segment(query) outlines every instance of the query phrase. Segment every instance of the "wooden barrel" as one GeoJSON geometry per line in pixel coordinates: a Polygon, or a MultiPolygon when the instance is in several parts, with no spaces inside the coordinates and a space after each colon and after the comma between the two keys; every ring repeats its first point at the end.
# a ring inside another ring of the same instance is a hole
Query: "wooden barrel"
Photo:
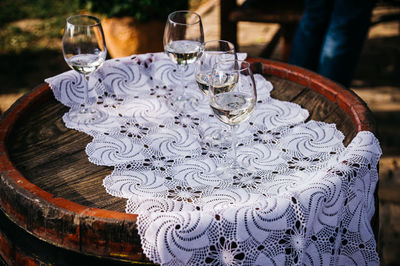
{"type": "MultiPolygon", "coordinates": [[[[142,251],[137,230],[137,215],[124,213],[126,200],[108,195],[102,185],[103,178],[111,173],[112,169],[90,163],[84,150],[91,137],[83,133],[66,128],[61,117],[69,109],[55,100],[48,85],[44,83],[17,101],[4,116],[0,123],[0,206],[3,211],[0,216],[0,255],[8,265],[43,264],[68,265],[86,263],[93,263],[97,265],[108,265],[130,263],[149,264],[142,251]]],[[[256,72],[263,73],[274,85],[272,96],[278,99],[297,103],[310,112],[310,119],[335,124],[345,135],[345,146],[349,143],[358,131],[365,130],[376,132],[371,113],[364,102],[352,92],[321,76],[301,68],[263,59],[250,59],[256,72]]],[[[373,227],[377,230],[376,218],[373,227]]]]}

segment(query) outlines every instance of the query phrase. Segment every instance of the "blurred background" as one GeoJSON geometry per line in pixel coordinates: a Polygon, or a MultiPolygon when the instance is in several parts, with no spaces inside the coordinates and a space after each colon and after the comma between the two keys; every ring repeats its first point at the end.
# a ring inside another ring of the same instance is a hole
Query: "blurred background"
{"type": "MultiPolygon", "coordinates": [[[[146,21],[154,17],[163,25],[167,15],[149,13],[149,5],[154,10],[164,10],[156,6],[163,1],[151,0],[96,0],[74,0],[64,1],[42,0],[0,0],[0,115],[4,113],[19,97],[30,91],[48,77],[56,75],[69,69],[63,58],[61,50],[61,39],[66,16],[82,12],[94,13],[102,18],[123,12],[129,4],[137,6],[134,16],[137,21],[146,21]]],[[[368,37],[363,49],[354,80],[351,87],[368,105],[374,114],[377,123],[379,138],[383,151],[383,156],[380,162],[380,184],[379,188],[380,208],[380,238],[378,242],[383,254],[382,265],[399,265],[398,261],[400,249],[400,172],[400,2],[379,0],[373,12],[373,20],[377,22],[370,29],[368,37]]],[[[239,22],[237,39],[241,52],[247,52],[249,57],[259,57],[264,48],[274,37],[279,29],[279,24],[263,23],[239,22]]],[[[175,2],[171,8],[185,7],[197,11],[202,16],[206,40],[220,39],[220,0],[177,0],[168,2],[175,2]]],[[[268,59],[281,60],[282,41],[278,42],[268,59]]],[[[152,38],[149,42],[160,42],[152,38]]]]}

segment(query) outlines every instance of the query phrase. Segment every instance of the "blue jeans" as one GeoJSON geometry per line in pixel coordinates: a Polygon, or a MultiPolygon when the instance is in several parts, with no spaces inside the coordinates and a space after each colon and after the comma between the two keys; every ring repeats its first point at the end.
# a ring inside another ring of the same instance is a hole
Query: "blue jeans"
{"type": "Polygon", "coordinates": [[[312,70],[345,86],[349,87],[356,68],[361,51],[368,32],[372,10],[377,0],[306,0],[304,13],[294,37],[289,63],[303,67],[312,70]]]}

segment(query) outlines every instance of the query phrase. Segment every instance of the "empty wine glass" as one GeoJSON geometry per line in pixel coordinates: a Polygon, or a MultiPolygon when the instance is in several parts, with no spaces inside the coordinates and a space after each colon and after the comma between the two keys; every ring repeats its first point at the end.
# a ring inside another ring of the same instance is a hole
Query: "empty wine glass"
{"type": "Polygon", "coordinates": [[[245,61],[236,59],[234,60],[224,60],[216,63],[211,71],[209,94],[210,106],[217,118],[231,127],[232,139],[233,160],[231,164],[217,169],[217,175],[236,178],[241,178],[251,171],[239,163],[237,159],[237,140],[236,131],[239,124],[249,118],[256,105],[257,97],[256,85],[251,68],[249,63],[245,61]]]}
{"type": "MultiPolygon", "coordinates": [[[[208,95],[209,85],[209,80],[211,73],[213,65],[217,62],[224,60],[232,60],[237,58],[234,45],[230,42],[225,40],[212,40],[204,43],[204,49],[202,55],[195,64],[195,78],[198,85],[201,91],[206,95],[208,95]]],[[[222,124],[221,126],[213,127],[211,131],[210,129],[208,134],[204,136],[204,140],[207,145],[209,149],[219,149],[219,146],[224,145],[228,145],[231,140],[231,135],[229,131],[228,133],[229,128],[225,128],[222,124]]],[[[236,82],[234,79],[232,82],[236,82]]]]}
{"type": "Polygon", "coordinates": [[[163,40],[165,51],[173,62],[176,64],[180,75],[179,87],[176,89],[178,96],[175,97],[174,101],[188,102],[193,100],[187,96],[185,89],[184,70],[191,64],[195,62],[201,56],[203,49],[204,35],[202,23],[200,15],[194,12],[186,10],[181,11],[176,11],[170,14],[169,14],[165,28],[163,40]]]}
{"type": "Polygon", "coordinates": [[[90,104],[89,97],[89,89],[88,87],[89,75],[101,66],[105,60],[107,51],[105,41],[104,35],[100,20],[96,17],[88,15],[75,15],[67,18],[62,40],[62,44],[64,59],[70,67],[83,75],[86,81],[85,91],[83,95],[84,101],[78,110],[71,110],[70,118],[85,122],[99,119],[104,114],[94,106],[90,104]]]}

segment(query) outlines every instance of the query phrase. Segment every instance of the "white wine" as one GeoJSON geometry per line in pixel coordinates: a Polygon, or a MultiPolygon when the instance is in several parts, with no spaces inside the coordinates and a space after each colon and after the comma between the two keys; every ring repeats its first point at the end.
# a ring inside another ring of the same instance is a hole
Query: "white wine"
{"type": "Polygon", "coordinates": [[[211,107],[216,116],[223,122],[230,125],[236,125],[247,119],[249,117],[255,106],[255,98],[250,96],[246,94],[241,93],[225,92],[211,97],[210,104],[211,107]]]}
{"type": "Polygon", "coordinates": [[[203,93],[207,95],[208,94],[209,86],[209,74],[203,73],[197,73],[195,77],[197,83],[200,89],[203,93]]]}
{"type": "MultiPolygon", "coordinates": [[[[213,88],[214,94],[217,94],[231,91],[236,85],[238,81],[238,75],[236,74],[231,74],[227,75],[224,75],[223,79],[218,77],[214,79],[213,84],[213,88]]],[[[200,89],[207,95],[210,88],[210,83],[209,81],[211,73],[198,73],[195,77],[197,83],[200,89]]]]}
{"type": "Polygon", "coordinates": [[[230,73],[228,74],[223,74],[215,75],[213,78],[212,83],[211,85],[213,90],[213,94],[215,95],[226,92],[229,92],[233,90],[238,82],[238,74],[236,73],[230,73]]]}
{"type": "Polygon", "coordinates": [[[175,64],[182,65],[187,65],[193,63],[201,56],[202,52],[202,45],[200,42],[194,41],[185,40],[181,40],[179,41],[174,41],[170,43],[165,46],[165,51],[166,51],[168,55],[175,64]]]}
{"type": "Polygon", "coordinates": [[[101,53],[97,55],[93,54],[83,54],[75,55],[70,57],[66,60],[69,65],[75,70],[85,75],[89,74],[93,72],[104,63],[104,57],[102,53],[101,53]]]}

